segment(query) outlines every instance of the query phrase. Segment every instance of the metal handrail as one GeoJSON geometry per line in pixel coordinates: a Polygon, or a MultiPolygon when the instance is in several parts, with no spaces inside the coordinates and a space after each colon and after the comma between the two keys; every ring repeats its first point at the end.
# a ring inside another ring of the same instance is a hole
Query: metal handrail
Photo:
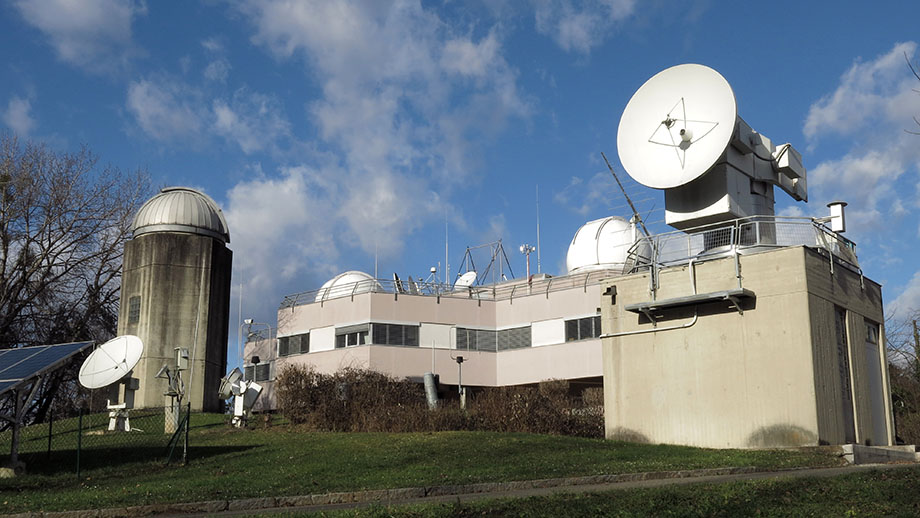
{"type": "Polygon", "coordinates": [[[430,283],[415,281],[417,293],[411,293],[405,288],[406,282],[401,280],[398,285],[393,279],[368,279],[331,288],[329,287],[297,293],[284,297],[280,306],[282,309],[366,293],[378,293],[419,296],[437,296],[441,297],[499,301],[537,294],[549,296],[549,293],[572,288],[584,288],[590,285],[598,284],[604,279],[622,275],[624,272],[614,269],[600,269],[587,272],[555,277],[546,277],[542,279],[534,279],[530,283],[524,278],[489,286],[473,286],[456,289],[444,283],[430,283]],[[524,284],[528,285],[527,295],[522,295],[517,289],[524,284]]]}
{"type": "Polygon", "coordinates": [[[547,297],[552,292],[598,284],[603,280],[639,271],[650,271],[651,289],[654,293],[657,273],[661,268],[675,266],[733,255],[748,253],[756,249],[779,248],[793,246],[809,246],[825,250],[834,257],[860,271],[854,243],[813,218],[769,216],[755,216],[690,229],[659,234],[642,238],[631,247],[627,255],[627,271],[612,269],[601,269],[580,273],[531,280],[521,279],[485,286],[473,286],[457,289],[446,283],[396,281],[392,279],[367,279],[349,284],[296,293],[285,297],[279,307],[287,308],[370,292],[400,295],[430,296],[500,301],[522,296],[514,290],[527,283],[527,295],[543,294],[547,297]]]}
{"type": "Polygon", "coordinates": [[[654,235],[637,242],[629,251],[629,257],[642,258],[642,252],[651,250],[651,256],[644,261],[637,260],[632,272],[686,264],[692,259],[699,261],[724,257],[736,253],[748,253],[756,249],[780,248],[792,246],[807,246],[822,249],[859,271],[856,244],[843,236],[832,231],[820,222],[810,218],[798,217],[756,216],[683,230],[654,235]]]}

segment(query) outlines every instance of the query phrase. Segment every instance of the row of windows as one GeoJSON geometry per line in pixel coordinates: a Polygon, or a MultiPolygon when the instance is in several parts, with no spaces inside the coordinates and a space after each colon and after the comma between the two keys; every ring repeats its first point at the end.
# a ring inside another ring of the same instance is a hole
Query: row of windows
{"type": "MultiPolygon", "coordinates": [[[[419,346],[419,326],[381,323],[371,323],[336,328],[335,347],[340,348],[369,344],[406,346],[415,347],[419,346]]],[[[516,328],[497,330],[489,330],[462,328],[456,328],[456,348],[460,350],[499,351],[531,347],[531,325],[516,328]]],[[[601,333],[600,315],[565,321],[565,338],[566,342],[600,337],[601,333]]],[[[296,335],[278,338],[279,357],[310,352],[310,333],[296,335]]]]}
{"type": "Polygon", "coordinates": [[[408,325],[377,323],[371,323],[345,327],[336,329],[336,338],[335,347],[339,348],[369,344],[405,346],[415,347],[419,346],[419,325],[408,325]]]}
{"type": "Polygon", "coordinates": [[[271,378],[271,365],[268,363],[263,363],[256,365],[249,365],[244,367],[244,379],[258,382],[263,381],[269,381],[271,378]]]}
{"type": "Polygon", "coordinates": [[[523,326],[523,327],[500,330],[496,331],[492,330],[471,329],[458,327],[456,331],[456,349],[461,350],[498,351],[531,347],[531,326],[523,326]]]}
{"type": "Polygon", "coordinates": [[[286,356],[294,354],[300,354],[309,352],[310,337],[309,333],[295,335],[282,337],[278,337],[278,352],[279,356],[286,356]]]}
{"type": "Polygon", "coordinates": [[[601,333],[601,320],[600,316],[593,316],[577,319],[569,320],[565,321],[565,338],[566,342],[600,337],[601,333]]]}

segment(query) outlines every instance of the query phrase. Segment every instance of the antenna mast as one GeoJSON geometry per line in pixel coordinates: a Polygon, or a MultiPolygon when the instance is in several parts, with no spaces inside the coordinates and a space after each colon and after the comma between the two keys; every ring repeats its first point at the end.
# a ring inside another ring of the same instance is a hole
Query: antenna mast
{"type": "Polygon", "coordinates": [[[609,170],[613,176],[616,182],[627,201],[633,213],[633,216],[641,227],[646,237],[650,237],[650,234],[645,224],[635,206],[622,185],[604,153],[600,152],[609,170]]]}
{"type": "MultiPolygon", "coordinates": [[[[536,249],[537,255],[537,274],[541,273],[541,260],[540,231],[540,222],[539,199],[539,186],[537,183],[536,188],[536,221],[537,243],[536,249]]],[[[529,253],[528,255],[528,272],[529,270],[529,253]]]]}

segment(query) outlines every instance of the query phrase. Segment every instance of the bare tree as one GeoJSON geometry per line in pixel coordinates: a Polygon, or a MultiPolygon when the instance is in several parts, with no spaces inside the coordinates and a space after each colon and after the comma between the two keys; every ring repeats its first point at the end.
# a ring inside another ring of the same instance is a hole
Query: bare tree
{"type": "MultiPolygon", "coordinates": [[[[911,61],[909,57],[905,51],[904,56],[906,61],[913,75],[920,81],[920,72],[917,70],[920,69],[920,66],[915,66],[911,61]]],[[[920,127],[920,120],[917,116],[913,116],[913,121],[920,127]]],[[[920,135],[920,132],[915,131],[905,130],[906,132],[911,134],[920,135]]],[[[915,92],[920,93],[920,90],[914,89],[915,92]]]]}
{"type": "MultiPolygon", "coordinates": [[[[128,175],[109,167],[97,168],[97,157],[85,147],[75,153],[54,152],[44,145],[30,142],[23,145],[16,137],[7,134],[0,137],[0,349],[41,344],[90,340],[103,341],[113,336],[116,330],[123,246],[129,235],[133,215],[149,193],[147,175],[140,171],[128,175]]],[[[42,420],[55,393],[67,383],[73,389],[73,371],[49,379],[34,404],[36,421],[42,420]]]]}

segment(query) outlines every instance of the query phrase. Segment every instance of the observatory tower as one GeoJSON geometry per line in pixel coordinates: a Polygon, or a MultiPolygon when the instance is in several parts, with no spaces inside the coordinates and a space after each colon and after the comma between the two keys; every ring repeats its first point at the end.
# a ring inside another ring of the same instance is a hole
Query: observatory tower
{"type": "Polygon", "coordinates": [[[186,397],[193,410],[219,411],[221,403],[218,397],[220,379],[226,371],[230,284],[232,253],[227,247],[229,236],[227,224],[219,207],[209,196],[190,188],[170,187],[163,190],[144,204],[138,212],[132,226],[133,237],[125,246],[118,328],[118,335],[137,335],[146,346],[133,374],[140,382],[135,398],[135,407],[161,407],[171,404],[165,394],[168,389],[168,380],[156,377],[163,365],[176,369],[176,348],[188,349],[188,369],[182,373],[186,397]]]}

